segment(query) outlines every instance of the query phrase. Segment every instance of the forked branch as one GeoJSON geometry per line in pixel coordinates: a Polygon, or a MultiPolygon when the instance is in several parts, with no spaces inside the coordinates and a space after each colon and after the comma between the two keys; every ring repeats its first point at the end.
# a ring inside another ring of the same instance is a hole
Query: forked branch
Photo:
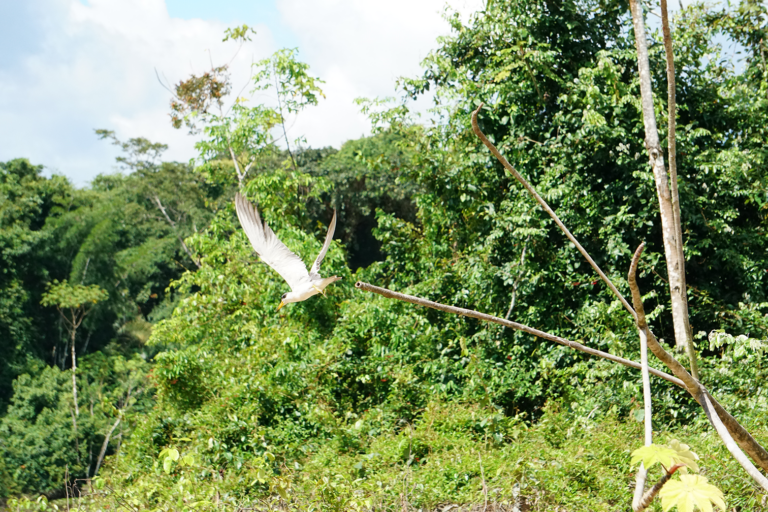
{"type": "Polygon", "coordinates": [[[631,306],[578,241],[570,232],[555,213],[537,192],[514,168],[481,131],[478,124],[477,117],[479,112],[483,106],[482,102],[472,114],[472,126],[475,133],[497,159],[534,198],[539,204],[550,216],[567,237],[576,247],[610,289],[619,299],[627,310],[634,316],[635,313],[631,306]]]}
{"type": "MultiPolygon", "coordinates": [[[[685,384],[688,391],[701,406],[710,422],[731,454],[742,467],[764,490],[768,491],[768,480],[754,465],[740,449],[716,410],[711,397],[706,389],[695,379],[670,355],[660,346],[648,328],[644,318],[641,294],[637,285],[635,276],[638,263],[644,248],[644,243],[639,246],[634,255],[630,269],[629,280],[635,309],[638,313],[638,328],[644,331],[648,339],[649,345],[654,354],[672,370],[685,384]]],[[[760,453],[750,454],[754,460],[760,462],[760,453]]],[[[755,447],[741,445],[748,452],[755,447]]],[[[749,436],[756,445],[764,452],[766,451],[749,436]]],[[[736,423],[740,429],[746,431],[736,423]]]]}

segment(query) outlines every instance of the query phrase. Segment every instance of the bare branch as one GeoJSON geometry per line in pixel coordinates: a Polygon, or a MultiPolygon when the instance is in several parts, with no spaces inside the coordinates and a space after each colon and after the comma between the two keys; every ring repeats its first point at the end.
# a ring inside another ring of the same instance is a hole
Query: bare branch
{"type": "MultiPolygon", "coordinates": [[[[472,310],[446,305],[410,295],[403,294],[362,282],[357,281],[355,287],[364,291],[375,293],[386,297],[462,316],[470,317],[487,322],[494,323],[530,334],[571,348],[578,351],[602,358],[636,369],[641,369],[641,364],[605,352],[590,348],[578,343],[511,321],[472,310]]],[[[650,367],[649,372],[678,386],[685,387],[684,383],[679,379],[650,367]]]]}
{"type": "Polygon", "coordinates": [[[768,480],[754,465],[739,448],[716,412],[707,392],[702,392],[703,403],[702,403],[705,413],[720,437],[731,454],[748,474],[768,493],[768,480]]]}
{"type": "Polygon", "coordinates": [[[234,164],[238,179],[240,188],[243,184],[244,175],[241,172],[239,164],[234,152],[232,148],[229,139],[228,142],[228,148],[234,164]]]}
{"type": "Polygon", "coordinates": [[[154,68],[155,73],[158,81],[162,87],[166,89],[169,93],[171,93],[175,100],[179,98],[176,95],[174,90],[163,82],[158,73],[157,68],[154,68]]]}
{"type": "Polygon", "coordinates": [[[179,233],[177,229],[176,224],[170,217],[167,212],[165,208],[162,204],[158,196],[156,194],[152,197],[155,203],[166,219],[174,231],[183,249],[197,267],[201,269],[201,265],[197,259],[193,255],[191,251],[188,247],[179,233]]]}
{"type": "Polygon", "coordinates": [[[110,439],[114,431],[120,423],[122,419],[122,416],[118,416],[118,417],[111,427],[107,433],[105,437],[99,454],[97,460],[97,464],[91,477],[96,477],[100,468],[106,453],[110,439]]]}
{"type": "Polygon", "coordinates": [[[527,247],[527,243],[530,238],[530,234],[526,241],[526,245],[524,245],[522,250],[521,255],[520,261],[518,265],[519,267],[518,275],[513,283],[513,287],[510,305],[508,310],[505,316],[505,320],[508,320],[514,308],[516,300],[517,290],[524,273],[524,269],[525,257],[527,247]]]}
{"type": "Polygon", "coordinates": [[[511,165],[506,159],[487,138],[479,128],[477,120],[478,113],[483,106],[482,102],[472,114],[472,126],[475,133],[491,152],[499,161],[524,187],[550,216],[567,237],[576,247],[610,289],[634,317],[635,313],[630,305],[596,263],[560,220],[556,214],[536,191],[511,165]]]}
{"type": "MultiPolygon", "coordinates": [[[[708,418],[730,451],[750,476],[755,477],[749,466],[752,462],[746,461],[750,464],[745,466],[729,445],[735,441],[762,469],[768,471],[768,452],[749,433],[746,429],[742,426],[726,411],[722,407],[697,380],[692,377],[678,361],[661,347],[653,334],[645,323],[645,331],[650,349],[684,384],[690,395],[700,404],[708,418]],[[714,409],[715,414],[711,414],[714,409]]],[[[636,309],[641,310],[641,293],[633,277],[630,284],[636,309]]],[[[630,271],[631,276],[635,273],[637,264],[645,244],[641,244],[635,254],[630,271]]],[[[743,455],[734,444],[733,448],[743,455]]],[[[756,479],[759,484],[763,485],[762,480],[756,479]]],[[[766,479],[757,471],[761,478],[766,479]]]]}
{"type": "Polygon", "coordinates": [[[677,470],[684,466],[684,464],[678,464],[671,467],[653,487],[640,497],[637,503],[633,502],[633,512],[640,512],[650,506],[651,503],[661,489],[671,478],[677,470]]]}

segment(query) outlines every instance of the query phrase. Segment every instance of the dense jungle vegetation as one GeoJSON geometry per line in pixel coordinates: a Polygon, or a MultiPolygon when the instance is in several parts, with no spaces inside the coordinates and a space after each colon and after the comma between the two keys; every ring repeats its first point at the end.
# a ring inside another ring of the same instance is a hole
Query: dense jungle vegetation
{"type": "MultiPolygon", "coordinates": [[[[520,173],[529,180],[625,294],[631,254],[642,240],[648,244],[639,274],[649,321],[658,337],[673,340],[656,190],[646,154],[632,22],[626,3],[610,0],[494,0],[467,21],[448,13],[452,31],[423,62],[423,75],[398,81],[398,100],[360,100],[375,126],[374,134],[334,148],[310,149],[283,138],[282,122],[322,100],[322,84],[290,49],[259,65],[254,87],[282,97],[281,108],[233,101],[225,66],[179,83],[170,109],[175,126],[203,134],[199,158],[191,164],[164,161],[165,146],[143,139],[119,140],[107,129],[96,134],[121,147],[120,173],[105,173],[81,189],[24,158],[0,163],[0,495],[12,510],[48,510],[75,485],[92,491],[85,505],[94,510],[438,510],[452,504],[479,510],[629,510],[633,477],[629,453],[643,445],[641,373],[513,330],[361,293],[353,287],[356,280],[510,319],[633,360],[640,360],[635,323],[555,225],[474,136],[469,115],[483,101],[479,125],[520,173]],[[325,260],[322,273],[344,277],[320,296],[275,311],[286,282],[256,257],[237,221],[232,200],[238,188],[255,203],[278,236],[307,263],[318,253],[334,208],[339,216],[336,238],[325,260]],[[408,99],[434,94],[434,111],[422,120],[408,109],[408,99]],[[73,402],[72,362],[76,358],[77,403],[73,402]]],[[[768,441],[768,400],[764,354],[768,337],[768,7],[756,0],[724,6],[691,4],[674,18],[678,116],[678,171],[689,302],[703,384],[765,445],[768,441]]],[[[678,439],[699,454],[703,473],[723,491],[730,510],[764,510],[765,496],[728,454],[691,397],[670,383],[653,379],[654,426],[661,441],[678,439]]],[[[649,43],[658,125],[666,127],[666,75],[661,35],[651,30],[649,43]]],[[[233,28],[226,35],[248,44],[247,30],[233,28]]]]}

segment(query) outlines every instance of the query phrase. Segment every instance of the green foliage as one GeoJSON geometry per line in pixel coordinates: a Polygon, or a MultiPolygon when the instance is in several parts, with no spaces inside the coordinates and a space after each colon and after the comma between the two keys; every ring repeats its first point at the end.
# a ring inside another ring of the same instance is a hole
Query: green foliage
{"type": "MultiPolygon", "coordinates": [[[[87,443],[80,441],[80,451],[76,450],[71,413],[71,376],[55,367],[45,367],[34,376],[23,374],[14,381],[14,394],[7,413],[0,422],[0,434],[3,440],[0,449],[5,463],[11,470],[15,487],[5,491],[30,492],[37,490],[52,491],[62,486],[64,482],[64,472],[60,470],[68,465],[71,475],[85,474],[87,466],[87,443]]],[[[98,420],[83,413],[78,419],[78,435],[81,441],[93,437],[98,426],[98,420]]]]}
{"type": "Polygon", "coordinates": [[[393,131],[345,142],[337,153],[329,148],[322,150],[304,150],[296,155],[299,168],[315,177],[322,177],[332,183],[332,189],[322,196],[322,203],[308,203],[310,215],[330,222],[330,215],[325,204],[330,203],[337,211],[337,226],[335,238],[341,239],[347,249],[349,265],[353,271],[368,266],[375,261],[384,259],[381,249],[381,242],[374,237],[373,233],[377,226],[376,211],[379,210],[410,222],[416,221],[416,209],[412,198],[419,188],[405,177],[405,168],[413,156],[410,145],[403,135],[393,131]]]}
{"type": "Polygon", "coordinates": [[[74,310],[86,308],[108,298],[108,293],[97,285],[71,285],[65,280],[61,282],[54,280],[48,288],[40,303],[45,306],[55,306],[61,309],[69,309],[74,310]]]}
{"type": "Polygon", "coordinates": [[[72,191],[64,177],[57,176],[47,179],[41,176],[42,167],[31,165],[27,160],[19,159],[0,164],[0,267],[0,350],[4,354],[0,359],[0,413],[4,411],[12,392],[11,382],[18,375],[24,372],[32,360],[50,350],[38,341],[46,335],[43,326],[55,325],[57,313],[53,311],[40,311],[39,302],[46,283],[50,280],[51,265],[45,256],[45,248],[50,240],[50,233],[43,229],[48,216],[60,200],[72,191]]]}
{"type": "Polygon", "coordinates": [[[281,122],[285,122],[285,114],[297,114],[307,106],[317,105],[320,97],[326,97],[318,85],[325,82],[307,73],[310,66],[297,60],[298,49],[280,49],[269,58],[255,64],[260,69],[254,78],[254,84],[255,90],[268,90],[274,87],[279,103],[278,109],[281,117],[281,122]]]}

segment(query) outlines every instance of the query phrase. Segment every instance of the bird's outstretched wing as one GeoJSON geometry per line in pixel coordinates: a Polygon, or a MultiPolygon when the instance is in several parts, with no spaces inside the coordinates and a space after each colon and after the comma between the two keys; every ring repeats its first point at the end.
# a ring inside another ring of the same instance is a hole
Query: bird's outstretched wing
{"type": "Polygon", "coordinates": [[[256,253],[260,256],[262,260],[280,274],[293,291],[303,288],[301,283],[309,283],[309,275],[303,261],[283,243],[278,238],[267,224],[262,221],[257,209],[238,192],[235,197],[236,210],[241,225],[249,239],[256,253]]]}
{"type": "Polygon", "coordinates": [[[336,222],[336,211],[334,208],[334,214],[331,222],[329,226],[325,241],[323,246],[320,252],[311,268],[310,272],[310,276],[320,278],[319,271],[323,260],[329,248],[333,238],[335,230],[336,222]]]}

